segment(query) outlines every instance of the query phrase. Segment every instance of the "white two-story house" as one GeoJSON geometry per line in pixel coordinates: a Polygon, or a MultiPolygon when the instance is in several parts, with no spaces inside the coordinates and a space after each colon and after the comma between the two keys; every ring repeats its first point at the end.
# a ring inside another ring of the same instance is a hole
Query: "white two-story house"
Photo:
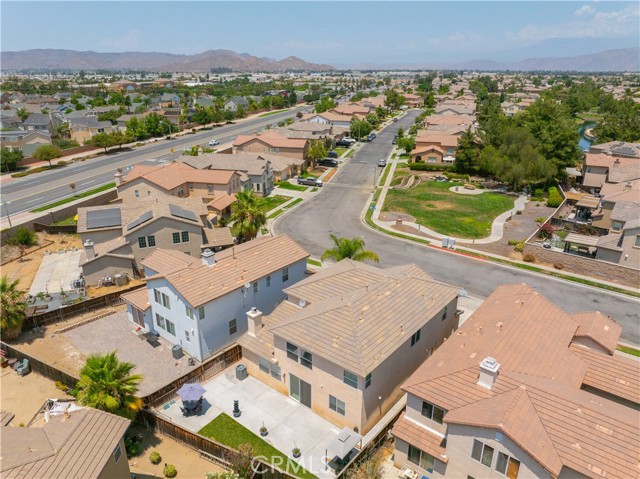
{"type": "Polygon", "coordinates": [[[285,288],[303,279],[307,273],[306,261],[309,254],[288,236],[282,235],[274,237],[264,237],[215,253],[207,249],[199,259],[174,251],[157,249],[143,260],[147,281],[145,296],[140,290],[122,296],[127,304],[129,319],[146,330],[157,333],[172,344],[182,346],[183,351],[201,361],[235,342],[247,329],[246,311],[254,307],[270,312],[283,300],[285,288]]]}

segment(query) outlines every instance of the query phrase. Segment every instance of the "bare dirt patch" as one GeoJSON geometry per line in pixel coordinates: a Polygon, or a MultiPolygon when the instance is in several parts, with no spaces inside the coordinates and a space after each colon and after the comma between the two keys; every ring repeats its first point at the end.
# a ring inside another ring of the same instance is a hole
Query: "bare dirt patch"
{"type": "Polygon", "coordinates": [[[400,225],[392,225],[391,228],[398,231],[424,237],[426,238],[433,239],[432,237],[428,235],[414,227],[402,224],[400,225]]]}
{"type": "Polygon", "coordinates": [[[387,212],[381,212],[379,216],[381,221],[395,221],[400,218],[402,221],[411,222],[415,222],[415,217],[412,216],[405,213],[387,212]]]}

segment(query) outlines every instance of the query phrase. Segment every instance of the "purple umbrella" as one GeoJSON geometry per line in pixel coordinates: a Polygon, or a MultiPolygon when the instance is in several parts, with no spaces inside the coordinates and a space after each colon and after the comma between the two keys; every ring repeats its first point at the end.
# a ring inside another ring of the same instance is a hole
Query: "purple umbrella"
{"type": "Polygon", "coordinates": [[[207,391],[198,383],[189,383],[184,385],[176,392],[181,398],[183,402],[190,401],[198,401],[203,395],[207,391]]]}

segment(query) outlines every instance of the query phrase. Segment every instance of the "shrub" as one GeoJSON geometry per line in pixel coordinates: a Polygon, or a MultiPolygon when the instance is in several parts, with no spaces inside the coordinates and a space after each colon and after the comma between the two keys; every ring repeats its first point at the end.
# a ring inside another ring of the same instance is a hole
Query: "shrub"
{"type": "Polygon", "coordinates": [[[540,198],[544,196],[544,189],[534,189],[533,195],[531,196],[535,197],[540,198]]]}
{"type": "Polygon", "coordinates": [[[540,228],[538,232],[538,237],[544,239],[548,239],[552,238],[555,231],[554,227],[547,223],[544,223],[540,228]]]}
{"type": "Polygon", "coordinates": [[[546,203],[548,207],[552,207],[554,208],[558,207],[562,203],[563,199],[558,190],[556,187],[553,187],[549,188],[549,195],[546,203]]]}
{"type": "Polygon", "coordinates": [[[542,217],[536,217],[535,220],[536,223],[542,223],[546,221],[546,218],[542,217]]]}
{"type": "Polygon", "coordinates": [[[520,243],[522,243],[526,240],[520,239],[510,239],[512,240],[508,240],[508,245],[513,246],[514,246],[520,243]]]}
{"type": "MultiPolygon", "coordinates": [[[[452,165],[433,164],[421,163],[410,163],[409,166],[410,170],[423,171],[439,171],[446,170],[452,167],[452,165]]],[[[446,174],[449,175],[449,173],[446,174]]]]}
{"type": "Polygon", "coordinates": [[[518,252],[522,253],[524,249],[525,243],[523,242],[519,242],[521,243],[517,243],[514,247],[514,249],[517,253],[518,252]]]}
{"type": "Polygon", "coordinates": [[[517,210],[516,213],[516,215],[520,215],[522,214],[522,210],[517,210]]]}
{"type": "Polygon", "coordinates": [[[128,458],[139,455],[142,451],[142,447],[141,440],[137,435],[132,437],[126,437],[124,443],[125,441],[125,447],[128,458]]]}
{"type": "Polygon", "coordinates": [[[156,465],[160,463],[162,460],[162,458],[159,452],[155,451],[152,451],[149,455],[149,459],[151,463],[156,465]]]}
{"type": "Polygon", "coordinates": [[[529,253],[528,253],[523,256],[523,260],[526,262],[530,262],[531,263],[535,262],[535,257],[533,254],[529,253]]]}
{"type": "Polygon", "coordinates": [[[562,270],[564,269],[564,265],[561,263],[554,263],[553,265],[555,269],[562,270]]]}
{"type": "MultiPolygon", "coordinates": [[[[56,381],[55,383],[55,387],[60,390],[64,392],[67,392],[69,388],[65,384],[60,381],[56,381]]],[[[38,293],[38,297],[40,294],[41,293],[38,293]]],[[[44,292],[43,295],[44,297],[44,292]]]]}
{"type": "Polygon", "coordinates": [[[176,477],[177,473],[177,471],[174,465],[170,464],[169,464],[164,467],[163,472],[164,476],[167,478],[172,478],[176,477]]]}
{"type": "Polygon", "coordinates": [[[460,174],[451,172],[447,172],[443,175],[445,176],[450,180],[458,180],[469,181],[469,175],[467,174],[460,174]]]}

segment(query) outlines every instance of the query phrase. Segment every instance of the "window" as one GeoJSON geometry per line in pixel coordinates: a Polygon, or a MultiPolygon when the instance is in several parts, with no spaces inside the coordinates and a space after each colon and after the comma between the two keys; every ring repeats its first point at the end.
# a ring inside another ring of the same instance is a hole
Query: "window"
{"type": "Polygon", "coordinates": [[[304,366],[310,369],[312,369],[313,363],[312,353],[308,352],[309,351],[304,351],[300,359],[300,363],[304,366]]]}
{"type": "Polygon", "coordinates": [[[194,190],[194,185],[193,183],[189,183],[188,186],[189,190],[192,191],[194,190]]]}
{"type": "Polygon", "coordinates": [[[209,194],[213,194],[214,192],[214,186],[212,184],[208,184],[207,186],[208,192],[209,194]]]}
{"type": "Polygon", "coordinates": [[[368,373],[365,378],[365,389],[369,387],[371,384],[372,377],[372,373],[368,373]]]}
{"type": "Polygon", "coordinates": [[[411,336],[411,347],[413,347],[420,339],[420,335],[421,331],[419,330],[411,336]]]}
{"type": "Polygon", "coordinates": [[[444,410],[425,401],[423,401],[422,406],[422,415],[427,418],[442,425],[443,422],[443,417],[445,413],[444,410]]]}
{"type": "Polygon", "coordinates": [[[288,281],[289,277],[288,267],[285,267],[282,271],[282,281],[284,282],[288,281]]]}
{"type": "Polygon", "coordinates": [[[260,183],[256,184],[256,189],[259,193],[260,191],[260,184],[258,184],[260,183]]]}
{"type": "Polygon", "coordinates": [[[156,303],[161,304],[168,309],[170,309],[170,304],[168,295],[159,291],[156,289],[154,289],[154,298],[156,303]]]}
{"type": "Polygon", "coordinates": [[[267,374],[271,373],[270,372],[270,362],[267,360],[263,358],[259,358],[259,367],[261,371],[267,374]]]}
{"type": "Polygon", "coordinates": [[[116,463],[118,462],[122,454],[120,444],[118,444],[115,449],[113,453],[114,459],[116,463]]]}
{"type": "Polygon", "coordinates": [[[164,317],[156,313],[156,322],[157,326],[161,328],[166,330],[165,319],[164,317]]]}
{"type": "Polygon", "coordinates": [[[278,365],[273,363],[273,362],[263,358],[259,358],[259,367],[261,371],[272,376],[275,380],[281,381],[281,369],[278,365]]]}
{"type": "Polygon", "coordinates": [[[139,198],[140,196],[139,190],[134,190],[134,194],[136,198],[139,198]]]}
{"type": "Polygon", "coordinates": [[[179,244],[180,242],[180,233],[176,232],[175,231],[172,235],[173,244],[179,244]]]}
{"type": "Polygon", "coordinates": [[[188,231],[184,231],[182,232],[176,232],[172,233],[172,238],[173,244],[176,244],[189,242],[189,233],[188,231]]]}
{"type": "Polygon", "coordinates": [[[277,365],[273,363],[271,363],[271,376],[275,379],[279,381],[281,381],[281,377],[282,373],[281,372],[281,368],[277,365]]]}
{"type": "Polygon", "coordinates": [[[189,242],[189,233],[188,231],[184,231],[182,232],[181,233],[181,238],[183,243],[189,242]]]}
{"type": "Polygon", "coordinates": [[[358,387],[358,380],[357,375],[349,371],[345,370],[343,372],[343,382],[348,385],[352,387],[357,389],[358,387]]]}
{"type": "Polygon", "coordinates": [[[266,278],[266,286],[269,287],[270,287],[271,283],[271,275],[268,275],[266,278]]]}
{"type": "Polygon", "coordinates": [[[434,462],[434,457],[427,453],[409,444],[408,457],[407,455],[409,461],[417,465],[423,469],[429,472],[433,472],[434,462]]]}
{"type": "Polygon", "coordinates": [[[428,157],[427,162],[428,163],[437,163],[437,158],[435,157],[428,157]]]}
{"type": "Polygon", "coordinates": [[[229,334],[232,335],[236,333],[237,331],[237,321],[238,320],[234,319],[230,321],[229,322],[229,334]]]}
{"type": "Polygon", "coordinates": [[[192,308],[189,307],[185,305],[186,315],[188,317],[193,320],[195,320],[195,314],[192,308]]]}
{"type": "Polygon", "coordinates": [[[149,247],[155,247],[156,245],[155,236],[153,235],[151,235],[147,237],[147,243],[149,247]]]}
{"type": "Polygon", "coordinates": [[[140,249],[141,248],[147,248],[146,237],[138,237],[138,241],[140,249]]]}
{"type": "Polygon", "coordinates": [[[517,479],[519,468],[520,462],[506,454],[499,452],[497,457],[495,469],[501,474],[506,476],[510,479],[517,479]]]}
{"type": "Polygon", "coordinates": [[[205,309],[203,306],[198,308],[198,315],[200,320],[204,319],[205,315],[205,309]]]}
{"type": "Polygon", "coordinates": [[[185,338],[187,342],[190,342],[190,334],[188,330],[185,330],[185,338]]]}
{"type": "Polygon", "coordinates": [[[330,395],[329,398],[329,408],[335,412],[339,414],[344,416],[346,413],[346,407],[344,402],[330,395]]]}
{"type": "Polygon", "coordinates": [[[255,295],[258,291],[258,282],[256,281],[255,280],[252,284],[253,290],[253,292],[255,295]]]}
{"type": "Polygon", "coordinates": [[[174,336],[176,336],[175,327],[174,323],[169,320],[165,318],[166,328],[167,332],[168,332],[174,336]]]}
{"type": "Polygon", "coordinates": [[[493,458],[494,449],[491,447],[475,439],[474,440],[471,457],[476,460],[480,462],[487,467],[491,467],[492,462],[493,458]]]}
{"type": "Polygon", "coordinates": [[[446,307],[443,310],[441,320],[444,321],[446,319],[448,310],[448,306],[444,306],[446,307]]]}
{"type": "Polygon", "coordinates": [[[154,289],[154,299],[156,303],[161,303],[161,299],[160,292],[156,289],[154,289]]]}
{"type": "Polygon", "coordinates": [[[147,196],[150,197],[151,197],[151,192],[149,189],[147,192],[147,196]]]}
{"type": "Polygon", "coordinates": [[[620,231],[622,228],[622,222],[617,221],[613,221],[612,223],[611,230],[614,231],[620,231]]]}
{"type": "Polygon", "coordinates": [[[634,246],[636,247],[640,247],[640,235],[636,235],[634,246]]]}
{"type": "Polygon", "coordinates": [[[295,345],[291,343],[287,342],[286,344],[287,352],[287,357],[297,362],[298,360],[298,347],[295,345]]]}

